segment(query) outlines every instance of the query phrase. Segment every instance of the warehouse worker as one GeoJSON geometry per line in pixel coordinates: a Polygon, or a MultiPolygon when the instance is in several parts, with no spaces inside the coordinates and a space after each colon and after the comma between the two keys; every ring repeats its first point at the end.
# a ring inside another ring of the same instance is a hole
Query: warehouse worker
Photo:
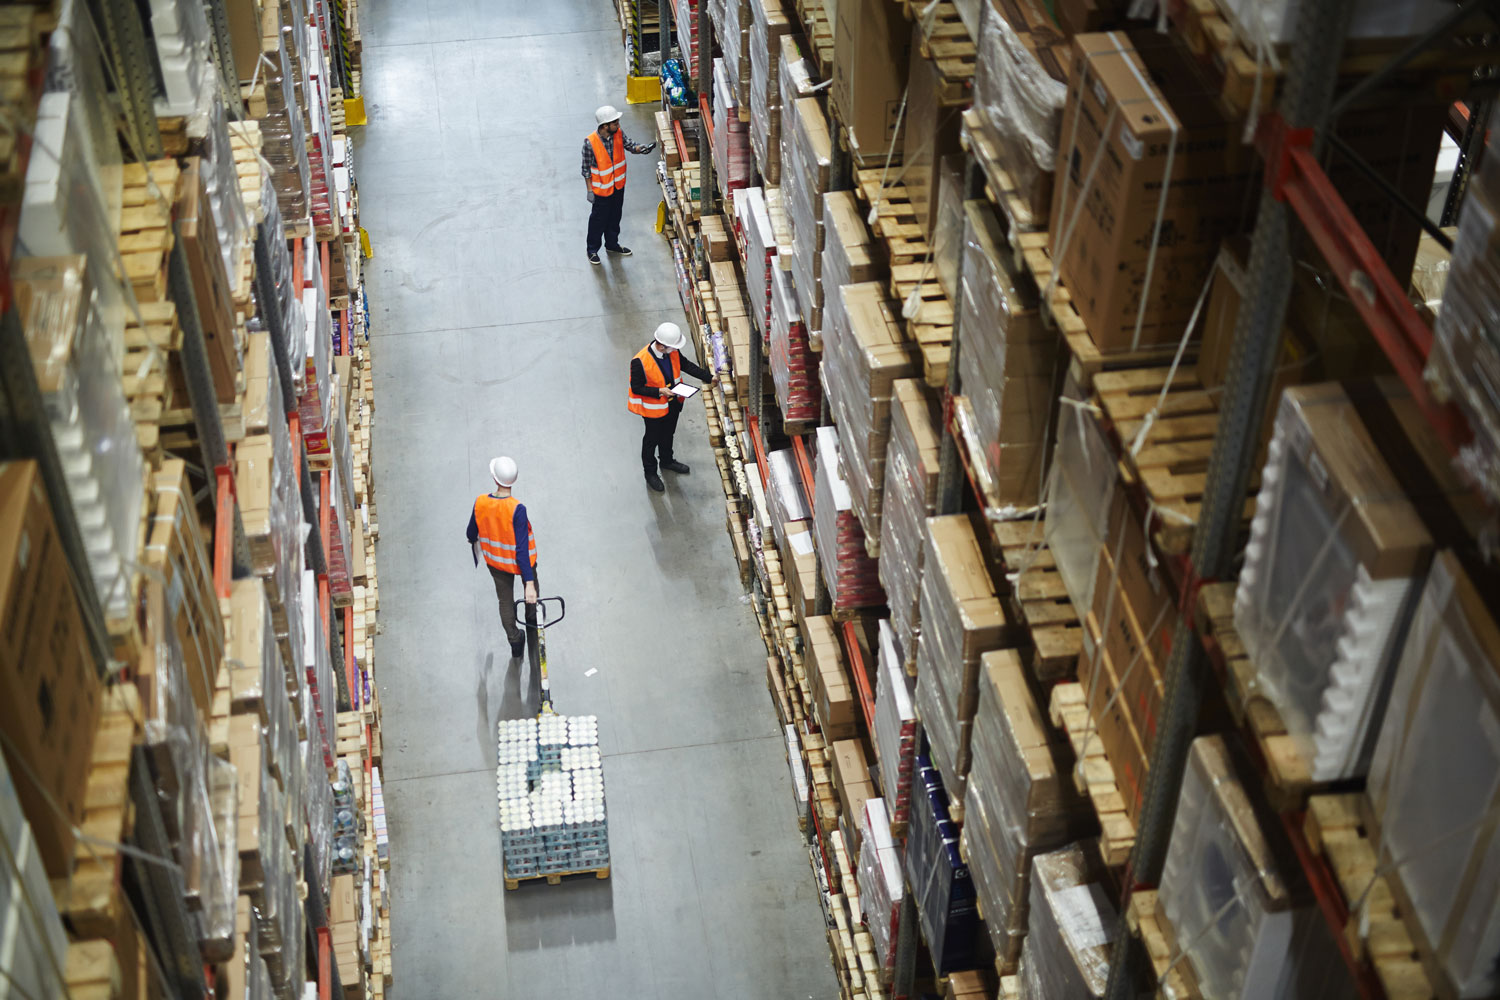
{"type": "Polygon", "coordinates": [[[628,409],[644,418],[644,428],[641,455],[647,487],[656,492],[664,492],[664,484],[657,473],[659,453],[661,469],[687,475],[690,467],[673,459],[673,438],[684,400],[671,390],[680,382],[682,371],[700,380],[715,384],[717,380],[711,373],[681,356],[681,349],[686,345],[686,337],[676,324],[668,322],[657,326],[653,341],[631,358],[628,409]]]}
{"type": "Polygon", "coordinates": [[[524,582],[524,599],[529,605],[537,602],[536,543],[526,507],[512,496],[512,488],[518,476],[517,464],[509,457],[502,456],[493,459],[488,467],[496,490],[476,498],[467,532],[477,566],[481,553],[493,579],[502,622],[514,658],[521,657],[526,635],[516,627],[513,582],[518,574],[524,582]]]}
{"type": "Polygon", "coordinates": [[[592,206],[587,231],[587,249],[589,262],[598,266],[601,243],[607,252],[620,256],[630,256],[632,251],[618,242],[626,177],[625,153],[646,154],[655,149],[656,143],[637,144],[626,136],[619,124],[621,112],[606,104],[595,111],[597,129],[587,136],[583,145],[582,172],[592,206]]]}

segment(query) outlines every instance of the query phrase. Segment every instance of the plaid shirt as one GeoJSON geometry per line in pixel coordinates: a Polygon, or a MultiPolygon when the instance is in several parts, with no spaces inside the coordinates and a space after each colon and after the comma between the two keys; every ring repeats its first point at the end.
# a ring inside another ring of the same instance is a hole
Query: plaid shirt
{"type": "MultiPolygon", "coordinates": [[[[595,164],[594,152],[591,139],[586,137],[583,144],[582,161],[582,175],[587,183],[595,164]]],[[[651,152],[656,147],[655,143],[640,144],[633,141],[621,130],[624,147],[629,153],[642,154],[651,152]]]]}

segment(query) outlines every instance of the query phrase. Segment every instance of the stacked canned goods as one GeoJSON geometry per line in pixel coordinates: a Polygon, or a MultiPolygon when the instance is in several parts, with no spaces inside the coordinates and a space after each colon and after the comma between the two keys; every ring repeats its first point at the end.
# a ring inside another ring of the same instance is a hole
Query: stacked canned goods
{"type": "Polygon", "coordinates": [[[499,723],[497,781],[503,855],[507,879],[602,869],[609,865],[608,832],[596,716],[570,717],[547,715],[537,719],[503,720],[499,723]]]}

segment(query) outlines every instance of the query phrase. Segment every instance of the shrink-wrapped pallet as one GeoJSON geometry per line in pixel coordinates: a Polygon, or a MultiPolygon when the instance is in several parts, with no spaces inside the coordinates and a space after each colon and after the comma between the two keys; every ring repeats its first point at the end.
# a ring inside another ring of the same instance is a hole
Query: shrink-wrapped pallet
{"type": "Polygon", "coordinates": [[[712,152],[715,179],[721,198],[729,199],[732,192],[747,186],[752,172],[748,122],[742,121],[732,75],[722,58],[713,62],[713,117],[712,152]]]}
{"type": "Polygon", "coordinates": [[[864,532],[855,513],[849,489],[840,470],[839,441],[836,429],[824,426],[817,429],[817,461],[815,473],[814,529],[819,563],[836,612],[884,604],[885,596],[879,582],[875,560],[867,555],[864,532]]]}
{"type": "Polygon", "coordinates": [[[821,282],[821,251],[824,246],[823,210],[822,198],[828,187],[832,143],[827,120],[817,98],[799,98],[791,104],[791,112],[784,124],[782,138],[782,190],[794,247],[792,273],[802,313],[808,324],[810,333],[821,333],[824,294],[821,282]]]}
{"type": "Polygon", "coordinates": [[[1014,968],[1027,925],[1030,861],[1037,853],[1055,848],[1089,832],[1092,821],[1074,786],[1070,770],[1072,756],[1064,738],[1047,724],[1028,687],[1021,659],[1014,650],[984,653],[972,739],[973,759],[965,800],[964,842],[995,953],[1006,968],[1014,968]]]}
{"type": "Polygon", "coordinates": [[[782,40],[796,29],[795,21],[778,0],[746,0],[751,20],[749,31],[748,50],[750,71],[749,100],[751,119],[751,145],[763,179],[769,185],[778,185],[780,180],[780,154],[779,145],[781,121],[780,62],[783,53],[782,40]]]}
{"type": "Polygon", "coordinates": [[[807,501],[807,495],[798,466],[789,447],[771,451],[767,456],[768,479],[766,489],[766,495],[773,532],[778,550],[786,552],[788,526],[808,519],[811,515],[807,501]]]}
{"type": "Polygon", "coordinates": [[[893,969],[901,905],[904,899],[904,880],[902,875],[901,854],[891,836],[889,820],[883,798],[866,799],[860,820],[861,844],[857,866],[857,882],[862,916],[874,942],[876,956],[887,970],[893,969]]]}
{"type": "Polygon", "coordinates": [[[743,238],[745,287],[749,305],[749,316],[757,335],[766,336],[770,328],[772,271],[778,267],[778,247],[764,188],[748,187],[736,191],[733,196],[733,208],[738,228],[743,238]]]}
{"type": "Polygon", "coordinates": [[[1053,383],[1060,347],[1057,335],[1042,326],[1036,290],[1029,275],[1016,269],[1003,233],[991,207],[985,201],[966,202],[965,241],[958,313],[964,340],[958,356],[960,390],[971,402],[980,452],[970,460],[984,463],[1003,503],[1025,507],[1037,503],[1042,490],[1054,392],[1053,383]]]}
{"type": "Polygon", "coordinates": [[[815,421],[820,417],[822,389],[818,374],[818,355],[812,351],[806,326],[801,314],[789,272],[777,267],[771,270],[771,309],[770,364],[774,387],[783,418],[790,421],[815,421]]]}
{"type": "Polygon", "coordinates": [[[965,514],[928,518],[921,585],[921,615],[924,625],[917,649],[917,707],[932,746],[932,756],[953,799],[963,799],[964,777],[969,772],[971,727],[978,696],[980,654],[1001,645],[1006,621],[970,520],[965,514]]]}
{"type": "Polygon", "coordinates": [[[887,450],[880,552],[878,571],[890,605],[892,637],[900,662],[905,666],[915,665],[917,638],[920,626],[920,582],[926,518],[936,513],[941,413],[931,393],[919,379],[904,379],[893,382],[890,439],[887,450]]]}
{"type": "Polygon", "coordinates": [[[958,829],[949,816],[948,798],[938,772],[919,755],[912,792],[912,812],[904,856],[905,868],[913,894],[923,939],[928,944],[935,970],[941,975],[957,970],[974,966],[979,921],[970,869],[960,856],[958,829]]]}
{"type": "Polygon", "coordinates": [[[839,287],[850,284],[882,280],[884,269],[877,260],[870,230],[852,191],[826,192],[823,202],[823,227],[825,243],[822,253],[821,272],[826,297],[831,297],[839,287]]]}
{"type": "Polygon", "coordinates": [[[894,635],[887,620],[881,620],[878,631],[878,675],[876,680],[874,741],[880,766],[886,805],[892,822],[898,824],[908,820],[911,797],[911,785],[917,741],[917,722],[907,674],[894,644],[894,635]]]}
{"type": "Polygon", "coordinates": [[[868,538],[879,541],[885,475],[885,455],[889,432],[892,384],[896,380],[920,374],[917,350],[902,337],[899,321],[879,284],[871,282],[842,286],[828,295],[821,376],[840,442],[840,454],[855,509],[868,538]]]}
{"type": "Polygon", "coordinates": [[[1108,978],[1113,938],[1118,919],[1085,843],[1039,855],[1032,861],[1028,926],[1019,967],[1019,1000],[1053,1000],[1057,998],[1102,998],[1108,978]]]}

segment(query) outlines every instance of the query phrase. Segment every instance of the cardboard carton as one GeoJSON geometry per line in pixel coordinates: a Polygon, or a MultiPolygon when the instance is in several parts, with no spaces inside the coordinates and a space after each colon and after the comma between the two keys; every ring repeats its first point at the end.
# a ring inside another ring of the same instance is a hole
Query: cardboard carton
{"type": "Polygon", "coordinates": [[[898,123],[909,62],[911,34],[900,7],[885,0],[840,0],[835,19],[832,101],[840,121],[847,125],[851,155],[861,166],[881,162],[892,147],[898,155],[903,147],[898,123]]]}

